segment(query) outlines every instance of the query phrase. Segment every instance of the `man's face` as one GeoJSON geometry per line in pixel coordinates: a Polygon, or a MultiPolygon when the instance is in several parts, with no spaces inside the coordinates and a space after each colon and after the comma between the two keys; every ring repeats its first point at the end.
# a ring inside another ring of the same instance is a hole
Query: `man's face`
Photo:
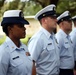
{"type": "Polygon", "coordinates": [[[47,17],[47,25],[50,29],[54,30],[57,26],[57,18],[55,17],[49,16],[51,17],[47,17]]]}
{"type": "Polygon", "coordinates": [[[68,31],[69,32],[73,31],[72,30],[72,21],[64,21],[64,26],[63,24],[64,29],[68,31]]]}

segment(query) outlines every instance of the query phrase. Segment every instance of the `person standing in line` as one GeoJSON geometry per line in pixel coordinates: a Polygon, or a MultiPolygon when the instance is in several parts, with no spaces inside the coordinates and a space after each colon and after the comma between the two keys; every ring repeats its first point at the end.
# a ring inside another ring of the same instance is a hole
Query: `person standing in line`
{"type": "Polygon", "coordinates": [[[29,51],[33,60],[36,64],[36,69],[37,75],[58,75],[59,73],[59,62],[60,64],[59,59],[59,47],[57,41],[54,36],[54,33],[53,32],[57,25],[57,20],[56,16],[57,18],[55,7],[57,7],[53,4],[47,6],[41,10],[35,15],[35,19],[39,21],[41,25],[41,29],[34,35],[32,37],[29,41],[28,46],[29,51]]]}
{"type": "Polygon", "coordinates": [[[69,32],[70,33],[72,29],[72,19],[69,11],[67,11],[63,12],[60,16],[57,17],[59,28],[60,26],[60,30],[56,33],[56,37],[60,47],[60,71],[59,75],[75,75],[73,74],[74,64],[74,53],[73,44],[70,38],[69,32]]]}
{"type": "Polygon", "coordinates": [[[20,40],[21,38],[25,38],[26,32],[25,33],[26,28],[24,27],[25,23],[26,25],[30,23],[26,20],[24,18],[23,14],[21,10],[7,10],[9,11],[5,11],[3,16],[3,20],[2,20],[1,24],[3,31],[6,35],[7,36],[5,41],[0,47],[0,75],[36,75],[35,65],[34,65],[29,53],[27,48],[26,45],[23,44],[20,40]]]}
{"type": "Polygon", "coordinates": [[[73,43],[74,49],[74,54],[75,62],[74,71],[74,75],[76,75],[76,16],[72,17],[72,18],[74,25],[74,27],[71,33],[70,34],[71,39],[73,43]]]}

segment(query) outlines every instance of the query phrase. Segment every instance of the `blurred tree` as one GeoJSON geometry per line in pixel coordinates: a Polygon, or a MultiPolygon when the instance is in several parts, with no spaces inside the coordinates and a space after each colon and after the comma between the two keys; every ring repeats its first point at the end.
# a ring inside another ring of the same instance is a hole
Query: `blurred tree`
{"type": "Polygon", "coordinates": [[[18,8],[19,9],[23,11],[26,4],[25,2],[20,2],[18,8]]]}
{"type": "Polygon", "coordinates": [[[10,10],[14,9],[18,9],[18,6],[20,2],[20,0],[13,0],[13,1],[9,3],[9,8],[10,10]]]}
{"type": "Polygon", "coordinates": [[[76,0],[59,0],[57,7],[57,13],[60,14],[65,11],[67,10],[71,12],[70,13],[73,15],[76,15],[76,0]]]}
{"type": "Polygon", "coordinates": [[[4,4],[5,0],[0,0],[0,12],[1,14],[1,9],[4,4]]]}
{"type": "Polygon", "coordinates": [[[42,9],[41,5],[38,3],[31,1],[30,2],[26,2],[25,7],[23,9],[25,15],[30,15],[30,14],[34,15],[41,9],[42,9]]]}
{"type": "MultiPolygon", "coordinates": [[[[2,16],[1,10],[4,4],[5,0],[0,0],[0,17],[2,16]]],[[[2,18],[0,18],[0,19],[1,19],[2,18]]]]}
{"type": "Polygon", "coordinates": [[[0,0],[0,10],[3,5],[5,1],[6,0],[0,0]]]}
{"type": "Polygon", "coordinates": [[[34,1],[40,4],[43,8],[48,5],[51,4],[55,4],[57,7],[57,4],[59,0],[45,0],[47,1],[43,0],[31,0],[34,1]]]}
{"type": "Polygon", "coordinates": [[[2,16],[3,12],[9,9],[21,9],[24,13],[26,15],[34,15],[41,9],[50,4],[55,4],[57,7],[57,13],[60,14],[66,10],[68,10],[73,14],[71,15],[75,15],[76,13],[76,9],[75,11],[76,7],[76,0],[30,0],[27,2],[28,1],[22,2],[19,0],[12,0],[14,1],[7,3],[9,2],[3,2],[6,0],[0,0],[0,16],[2,16]]]}

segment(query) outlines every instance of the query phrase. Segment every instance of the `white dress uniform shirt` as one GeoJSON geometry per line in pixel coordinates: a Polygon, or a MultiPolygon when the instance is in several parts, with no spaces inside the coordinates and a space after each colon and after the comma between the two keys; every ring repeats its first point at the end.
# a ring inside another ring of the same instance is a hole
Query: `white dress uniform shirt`
{"type": "Polygon", "coordinates": [[[54,34],[50,34],[48,31],[43,28],[42,27],[39,31],[39,32],[36,33],[30,40],[28,44],[28,48],[32,58],[36,63],[36,67],[37,75],[58,75],[59,71],[59,62],[60,64],[59,59],[59,51],[58,44],[54,36],[54,34]]]}
{"type": "Polygon", "coordinates": [[[21,43],[21,45],[19,49],[12,41],[9,37],[7,37],[5,42],[0,46],[0,75],[31,75],[32,73],[32,66],[33,64],[31,59],[29,55],[28,56],[28,51],[26,46],[25,45],[21,43]]]}
{"type": "Polygon", "coordinates": [[[74,28],[70,34],[72,42],[73,42],[74,52],[74,57],[76,62],[76,28],[74,28]]]}
{"type": "Polygon", "coordinates": [[[67,37],[68,36],[64,31],[60,29],[60,30],[61,31],[57,32],[56,37],[60,47],[60,68],[63,69],[73,69],[74,67],[74,53],[73,44],[69,36],[69,40],[67,37]]]}

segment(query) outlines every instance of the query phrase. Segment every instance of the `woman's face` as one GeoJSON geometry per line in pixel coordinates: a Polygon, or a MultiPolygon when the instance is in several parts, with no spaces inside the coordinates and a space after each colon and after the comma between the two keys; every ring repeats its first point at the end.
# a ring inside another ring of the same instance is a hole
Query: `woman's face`
{"type": "Polygon", "coordinates": [[[25,30],[27,29],[23,26],[25,25],[19,24],[14,24],[14,25],[11,29],[11,35],[15,38],[17,39],[18,37],[18,39],[25,38],[26,32],[25,30]]]}

